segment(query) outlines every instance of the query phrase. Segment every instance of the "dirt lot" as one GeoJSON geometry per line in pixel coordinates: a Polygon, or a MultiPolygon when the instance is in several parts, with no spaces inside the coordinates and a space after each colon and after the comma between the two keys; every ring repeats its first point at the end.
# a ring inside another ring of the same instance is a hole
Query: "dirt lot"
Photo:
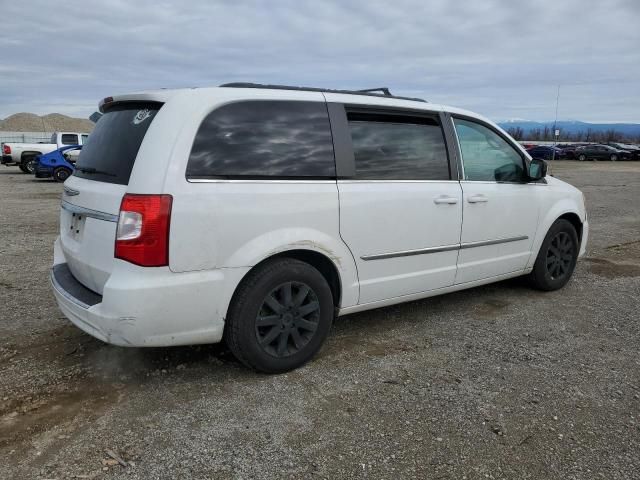
{"type": "Polygon", "coordinates": [[[0,478],[457,478],[597,478],[616,479],[640,477],[640,163],[556,162],[552,168],[555,174],[581,188],[587,195],[591,227],[589,254],[566,289],[552,293],[534,292],[517,280],[341,318],[319,358],[301,370],[282,376],[260,376],[241,367],[222,346],[127,350],[102,344],[72,326],[58,311],[47,281],[56,229],[61,184],[36,181],[12,168],[0,168],[0,463],[0,478]]]}

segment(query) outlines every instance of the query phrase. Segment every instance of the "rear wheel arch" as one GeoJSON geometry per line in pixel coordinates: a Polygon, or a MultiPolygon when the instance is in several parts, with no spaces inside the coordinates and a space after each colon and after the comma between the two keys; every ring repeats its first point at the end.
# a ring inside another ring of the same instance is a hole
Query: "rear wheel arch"
{"type": "Polygon", "coordinates": [[[36,151],[23,151],[21,155],[21,160],[25,160],[27,158],[34,157],[42,154],[42,152],[36,151]]]}
{"type": "Polygon", "coordinates": [[[254,271],[266,263],[278,259],[292,258],[308,264],[315,268],[320,272],[327,282],[331,290],[335,307],[339,308],[341,304],[342,294],[342,280],[338,269],[334,262],[327,256],[317,251],[305,249],[292,249],[276,253],[263,259],[249,270],[235,288],[234,294],[245,279],[254,271]]]}

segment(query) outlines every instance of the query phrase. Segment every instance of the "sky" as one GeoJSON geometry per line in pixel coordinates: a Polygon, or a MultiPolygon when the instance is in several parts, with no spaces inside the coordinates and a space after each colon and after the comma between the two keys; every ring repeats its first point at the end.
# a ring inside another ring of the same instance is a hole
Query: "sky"
{"type": "Polygon", "coordinates": [[[32,0],[0,0],[0,119],[17,112],[58,113],[86,117],[96,110],[98,101],[105,96],[148,89],[211,86],[234,81],[243,81],[350,89],[388,86],[394,94],[423,97],[431,102],[452,105],[476,111],[500,122],[509,119],[554,120],[559,85],[558,118],[597,122],[640,122],[640,0],[466,0],[421,0],[257,1],[190,0],[178,1],[66,0],[59,2],[32,0]]]}

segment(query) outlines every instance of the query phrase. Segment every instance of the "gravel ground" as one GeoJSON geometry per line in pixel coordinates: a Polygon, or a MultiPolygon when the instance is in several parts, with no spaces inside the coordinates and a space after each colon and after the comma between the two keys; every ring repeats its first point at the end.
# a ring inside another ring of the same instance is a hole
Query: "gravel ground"
{"type": "Polygon", "coordinates": [[[420,478],[617,479],[640,478],[640,315],[640,163],[595,163],[555,162],[553,173],[581,188],[587,196],[591,228],[588,258],[580,262],[573,280],[562,291],[547,293],[532,291],[519,279],[425,300],[340,318],[319,358],[300,370],[281,376],[260,376],[241,367],[222,346],[149,349],[127,349],[105,345],[76,329],[58,312],[47,281],[56,229],[61,184],[35,180],[9,167],[0,171],[0,478],[420,478]]]}

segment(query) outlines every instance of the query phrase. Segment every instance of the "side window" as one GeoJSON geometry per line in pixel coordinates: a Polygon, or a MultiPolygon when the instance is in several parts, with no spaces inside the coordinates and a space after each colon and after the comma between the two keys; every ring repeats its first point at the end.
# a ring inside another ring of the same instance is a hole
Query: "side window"
{"type": "Polygon", "coordinates": [[[61,137],[61,143],[64,145],[77,145],[78,143],[78,136],[75,134],[62,134],[61,137]]]}
{"type": "Polygon", "coordinates": [[[81,134],[82,142],[83,145],[87,142],[88,136],[87,134],[83,134],[82,136],[81,134]]]}
{"type": "Polygon", "coordinates": [[[524,161],[520,154],[510,144],[494,131],[480,124],[470,121],[453,118],[461,150],[465,180],[476,181],[519,182],[524,180],[524,161]]]}
{"type": "Polygon", "coordinates": [[[193,144],[186,171],[187,178],[254,177],[262,178],[275,177],[285,178],[308,177],[336,178],[332,138],[327,109],[323,102],[292,101],[244,101],[225,105],[211,112],[200,125],[193,144]]]}
{"type": "Polygon", "coordinates": [[[410,117],[398,115],[359,113],[348,113],[349,128],[351,135],[355,161],[356,179],[381,180],[449,180],[450,176],[447,153],[443,133],[440,125],[435,119],[424,117],[410,117]]]}

